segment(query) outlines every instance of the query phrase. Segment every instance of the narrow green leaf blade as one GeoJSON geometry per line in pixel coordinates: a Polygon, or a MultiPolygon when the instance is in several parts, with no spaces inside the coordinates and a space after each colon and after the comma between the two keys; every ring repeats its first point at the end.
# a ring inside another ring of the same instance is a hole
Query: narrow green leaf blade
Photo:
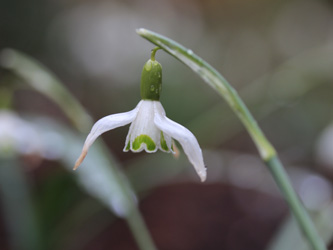
{"type": "Polygon", "coordinates": [[[170,39],[157,33],[142,28],[137,30],[137,33],[144,38],[163,49],[168,53],[192,69],[196,73],[210,86],[219,94],[223,97],[242,122],[248,131],[256,145],[263,160],[267,160],[275,156],[276,154],[275,150],[268,141],[256,122],[236,91],[222,75],[208,63],[194,53],[193,51],[170,39]]]}

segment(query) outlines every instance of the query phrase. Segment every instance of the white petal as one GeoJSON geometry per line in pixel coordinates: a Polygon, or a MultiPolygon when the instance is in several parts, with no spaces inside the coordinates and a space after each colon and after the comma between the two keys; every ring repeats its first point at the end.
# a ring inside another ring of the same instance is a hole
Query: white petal
{"type": "Polygon", "coordinates": [[[187,129],[181,125],[169,119],[165,115],[164,110],[162,106],[159,102],[155,102],[155,111],[156,109],[154,121],[157,127],[161,130],[166,134],[177,140],[182,146],[184,151],[192,165],[193,165],[201,180],[201,181],[205,181],[206,177],[206,169],[204,165],[203,159],[202,152],[197,140],[193,134],[187,129]]]}
{"type": "Polygon", "coordinates": [[[136,108],[128,112],[110,115],[102,118],[95,123],[87,137],[83,147],[82,152],[80,156],[76,162],[74,168],[74,170],[79,166],[84,159],[87,154],[88,150],[93,143],[96,139],[99,136],[103,133],[118,127],[126,125],[132,122],[135,118],[138,112],[140,106],[140,102],[136,108]]]}

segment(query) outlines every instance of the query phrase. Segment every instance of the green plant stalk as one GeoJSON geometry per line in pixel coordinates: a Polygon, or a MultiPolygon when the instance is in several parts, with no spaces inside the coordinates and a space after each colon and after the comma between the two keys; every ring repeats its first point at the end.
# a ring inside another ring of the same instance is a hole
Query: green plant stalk
{"type": "MultiPolygon", "coordinates": [[[[45,95],[55,102],[79,131],[84,132],[91,128],[93,124],[90,116],[76,99],[63,85],[59,79],[50,72],[40,63],[27,55],[11,49],[5,49],[0,54],[0,65],[5,68],[12,71],[20,77],[35,90],[45,95]]],[[[127,179],[122,173],[118,165],[110,154],[105,144],[101,140],[100,144],[103,152],[109,163],[110,168],[104,169],[105,174],[110,174],[114,177],[113,179],[123,199],[128,206],[128,210],[122,217],[126,220],[137,243],[142,250],[152,250],[156,249],[152,239],[136,203],[134,197],[134,193],[127,179]]]]}
{"type": "Polygon", "coordinates": [[[141,225],[145,225],[145,223],[141,215],[138,210],[134,210],[129,214],[127,222],[130,229],[132,233],[136,239],[137,244],[139,245],[140,249],[147,250],[154,250],[158,249],[154,246],[153,240],[152,242],[149,232],[141,225]]]}
{"type": "Polygon", "coordinates": [[[105,143],[101,142],[100,143],[102,150],[108,158],[109,161],[112,168],[110,169],[115,180],[119,186],[121,191],[123,192],[123,196],[127,199],[127,203],[129,208],[124,217],[138,245],[141,250],[155,250],[157,249],[153,241],[148,229],[142,216],[137,205],[136,201],[133,196],[134,192],[131,187],[127,179],[119,169],[118,165],[110,156],[107,152],[109,151],[105,143]]]}
{"type": "Polygon", "coordinates": [[[316,250],[323,250],[327,249],[323,241],[319,236],[308,214],[292,186],[290,181],[280,161],[274,148],[265,136],[250,112],[235,90],[221,74],[201,58],[193,53],[193,51],[188,49],[176,42],[168,38],[154,32],[144,29],[138,29],[137,33],[144,38],[161,48],[192,69],[196,73],[209,85],[218,93],[223,97],[240,119],[250,135],[258,149],[260,155],[262,159],[268,167],[295,217],[301,229],[304,233],[313,249],[316,250]]]}
{"type": "Polygon", "coordinates": [[[314,226],[313,223],[304,207],[300,201],[296,193],[293,188],[286,172],[280,161],[276,155],[269,160],[265,162],[269,168],[275,180],[294,215],[300,227],[304,233],[307,238],[313,249],[318,250],[322,250],[327,249],[323,240],[319,236],[317,230],[314,226]]]}

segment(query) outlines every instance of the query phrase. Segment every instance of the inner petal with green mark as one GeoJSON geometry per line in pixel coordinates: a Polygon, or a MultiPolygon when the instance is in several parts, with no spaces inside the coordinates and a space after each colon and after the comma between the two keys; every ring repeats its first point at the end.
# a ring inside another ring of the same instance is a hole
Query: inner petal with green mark
{"type": "Polygon", "coordinates": [[[162,149],[167,152],[171,151],[170,150],[168,146],[164,137],[164,135],[162,131],[161,132],[161,142],[160,140],[161,145],[161,149],[162,149]]]}
{"type": "Polygon", "coordinates": [[[147,151],[154,151],[156,149],[156,145],[154,141],[147,135],[142,134],[142,135],[139,136],[135,138],[135,139],[132,143],[132,150],[136,150],[135,151],[140,149],[142,143],[145,143],[146,145],[147,151]]]}

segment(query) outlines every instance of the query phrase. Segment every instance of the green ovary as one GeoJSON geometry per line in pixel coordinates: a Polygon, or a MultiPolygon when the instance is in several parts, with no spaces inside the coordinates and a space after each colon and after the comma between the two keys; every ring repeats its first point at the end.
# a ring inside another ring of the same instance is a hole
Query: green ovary
{"type": "Polygon", "coordinates": [[[132,149],[134,150],[138,150],[143,142],[144,143],[145,143],[148,151],[154,151],[156,149],[156,145],[154,141],[147,135],[141,135],[137,137],[136,137],[132,144],[132,149]]]}

